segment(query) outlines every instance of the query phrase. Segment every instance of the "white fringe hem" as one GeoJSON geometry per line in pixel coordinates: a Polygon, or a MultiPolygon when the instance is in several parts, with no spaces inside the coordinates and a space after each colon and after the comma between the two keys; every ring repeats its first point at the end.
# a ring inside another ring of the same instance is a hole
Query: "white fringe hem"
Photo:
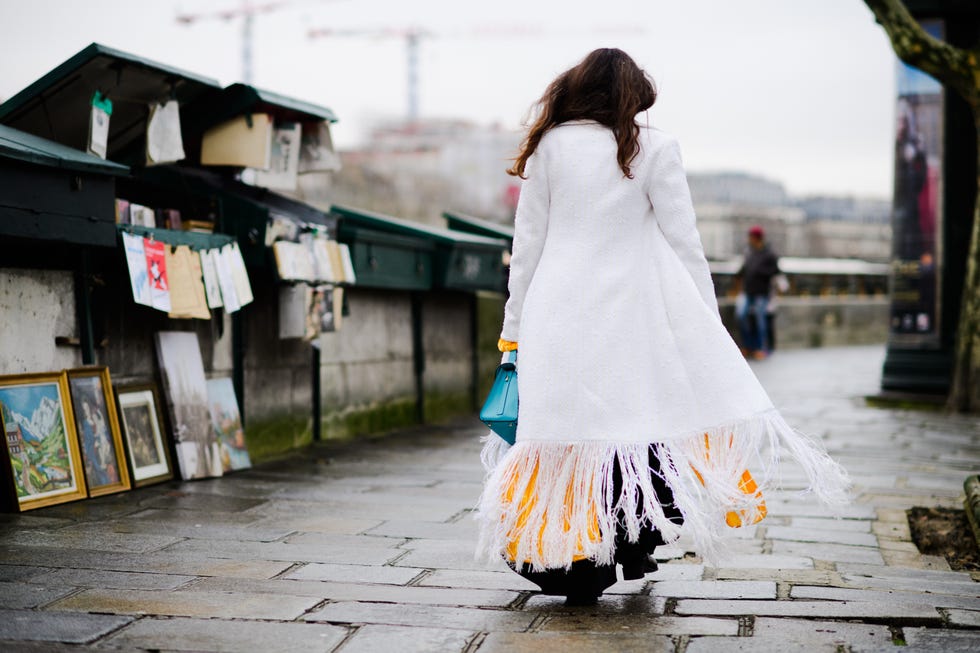
{"type": "Polygon", "coordinates": [[[754,492],[747,494],[739,485],[744,471],[749,470],[762,493],[779,485],[778,472],[780,457],[784,451],[801,466],[810,484],[805,492],[828,504],[846,504],[849,482],[845,470],[830,458],[819,443],[790,427],[775,409],[747,419],[667,441],[643,443],[606,441],[520,441],[512,447],[492,433],[487,436],[481,458],[488,472],[476,516],[480,523],[477,557],[487,560],[503,555],[516,543],[516,560],[528,562],[535,571],[570,567],[577,554],[603,564],[613,563],[617,515],[624,517],[622,525],[631,541],[637,541],[642,527],[653,527],[670,543],[683,532],[692,538],[697,552],[709,563],[718,559],[720,541],[730,527],[726,525],[726,513],[733,511],[754,514],[759,502],[754,492]],[[651,478],[648,451],[652,447],[660,461],[659,477],[671,488],[675,504],[685,519],[682,528],[668,519],[658,501],[651,478]],[[617,464],[622,478],[621,492],[614,497],[613,472],[617,464]]]}

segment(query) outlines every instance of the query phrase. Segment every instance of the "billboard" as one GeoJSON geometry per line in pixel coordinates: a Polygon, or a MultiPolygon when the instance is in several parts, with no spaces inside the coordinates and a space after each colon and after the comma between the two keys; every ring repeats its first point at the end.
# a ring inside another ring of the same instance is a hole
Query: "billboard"
{"type": "MultiPolygon", "coordinates": [[[[943,134],[944,94],[942,85],[932,77],[899,61],[897,65],[897,90],[894,153],[894,183],[892,225],[890,344],[905,348],[931,349],[940,347],[940,324],[942,252],[942,232],[943,134]]],[[[935,38],[943,38],[943,21],[931,20],[921,24],[935,38]]]]}

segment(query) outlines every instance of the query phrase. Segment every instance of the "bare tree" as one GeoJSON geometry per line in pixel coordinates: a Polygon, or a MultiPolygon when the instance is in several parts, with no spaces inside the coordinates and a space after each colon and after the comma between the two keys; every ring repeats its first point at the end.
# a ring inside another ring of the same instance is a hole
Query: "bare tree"
{"type": "MultiPolygon", "coordinates": [[[[963,98],[972,110],[978,143],[977,154],[978,189],[980,187],[980,42],[969,49],[955,47],[928,34],[913,17],[901,0],[864,0],[889,37],[895,52],[902,61],[927,73],[963,98]]],[[[980,412],[980,191],[976,198],[959,322],[957,327],[954,377],[947,407],[954,410],[980,412]]]]}

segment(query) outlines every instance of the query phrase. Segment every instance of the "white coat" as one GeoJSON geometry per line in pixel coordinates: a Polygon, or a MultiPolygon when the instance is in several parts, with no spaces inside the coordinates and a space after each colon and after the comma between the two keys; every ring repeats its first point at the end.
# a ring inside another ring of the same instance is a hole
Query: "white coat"
{"type": "Polygon", "coordinates": [[[782,448],[788,448],[809,474],[812,485],[826,501],[841,500],[846,481],[843,471],[813,442],[790,428],[781,418],[721,322],[714,289],[695,222],[695,216],[677,141],[660,130],[640,127],[640,151],[631,164],[632,179],[625,177],[616,160],[617,145],[610,129],[590,121],[572,121],[548,131],[529,160],[517,210],[508,298],[501,338],[518,342],[519,419],[516,445],[508,450],[491,437],[485,454],[490,470],[479,513],[483,523],[481,551],[492,556],[527,531],[520,554],[537,568],[567,567],[578,553],[605,563],[612,559],[616,512],[645,495],[635,523],[625,525],[631,532],[650,524],[670,539],[681,534],[677,526],[667,520],[649,485],[646,450],[653,445],[664,464],[663,474],[685,519],[685,526],[705,554],[711,556],[729,510],[750,508],[751,500],[738,486],[742,473],[750,467],[765,490],[782,448]],[[506,495],[515,484],[532,484],[538,500],[532,511],[506,495]],[[621,496],[612,497],[612,467],[619,464],[624,481],[621,496]],[[597,512],[602,538],[589,538],[591,512],[597,512]]]}

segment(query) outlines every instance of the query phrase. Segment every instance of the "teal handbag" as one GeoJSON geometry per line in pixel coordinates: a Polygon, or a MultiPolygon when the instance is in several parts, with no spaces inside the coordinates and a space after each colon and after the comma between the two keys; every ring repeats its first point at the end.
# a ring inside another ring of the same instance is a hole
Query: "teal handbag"
{"type": "Polygon", "coordinates": [[[496,434],[509,444],[514,445],[516,435],[518,412],[518,392],[516,363],[517,351],[510,351],[496,370],[494,382],[486,400],[480,412],[480,420],[485,424],[496,434]]]}

